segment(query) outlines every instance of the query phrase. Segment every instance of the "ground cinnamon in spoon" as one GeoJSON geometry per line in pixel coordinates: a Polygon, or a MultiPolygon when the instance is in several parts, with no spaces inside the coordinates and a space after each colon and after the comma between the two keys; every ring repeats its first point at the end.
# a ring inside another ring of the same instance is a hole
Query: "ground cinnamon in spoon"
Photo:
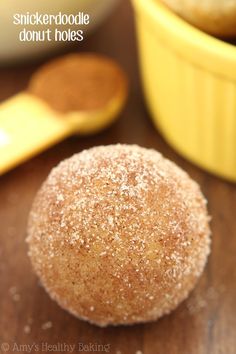
{"type": "Polygon", "coordinates": [[[64,113],[75,111],[90,111],[102,109],[113,99],[118,96],[125,96],[127,92],[127,80],[125,75],[121,68],[112,60],[104,56],[93,54],[70,54],[50,62],[41,67],[33,76],[29,84],[28,91],[47,102],[54,110],[64,113]]]}

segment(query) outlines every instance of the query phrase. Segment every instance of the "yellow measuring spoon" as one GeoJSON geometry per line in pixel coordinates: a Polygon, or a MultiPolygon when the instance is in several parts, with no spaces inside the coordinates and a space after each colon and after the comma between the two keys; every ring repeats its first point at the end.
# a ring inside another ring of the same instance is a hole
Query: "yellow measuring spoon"
{"type": "Polygon", "coordinates": [[[0,106],[0,175],[24,161],[65,138],[75,133],[84,134],[91,134],[99,131],[111,124],[118,115],[126,100],[128,90],[127,79],[121,68],[112,60],[101,55],[87,54],[70,54],[50,62],[40,68],[32,77],[27,90],[20,93],[4,102],[0,106]]]}

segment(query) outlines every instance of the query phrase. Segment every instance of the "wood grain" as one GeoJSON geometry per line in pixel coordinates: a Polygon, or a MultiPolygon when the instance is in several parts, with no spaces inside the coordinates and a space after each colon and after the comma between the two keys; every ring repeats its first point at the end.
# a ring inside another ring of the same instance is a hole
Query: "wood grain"
{"type": "MultiPolygon", "coordinates": [[[[79,50],[100,52],[115,58],[124,67],[130,79],[130,95],[128,103],[119,120],[109,129],[97,136],[86,138],[71,138],[19,167],[0,178],[0,349],[1,353],[30,352],[28,345],[33,345],[31,352],[50,352],[49,344],[53,345],[51,352],[69,352],[68,344],[78,346],[72,352],[90,353],[101,352],[132,354],[139,350],[146,354],[236,354],[236,214],[236,193],[235,186],[206,173],[181,158],[167,145],[153,127],[144,103],[138,71],[137,54],[135,42],[133,19],[131,6],[127,0],[123,0],[109,19],[92,35],[83,43],[79,45],[79,50]],[[199,182],[209,202],[209,209],[212,216],[212,229],[213,235],[212,252],[205,272],[193,293],[175,312],[154,323],[136,326],[101,329],[78,320],[59,308],[48,296],[40,286],[36,277],[32,272],[25,242],[27,217],[35,193],[53,166],[62,159],[91,146],[118,142],[125,143],[137,143],[143,146],[155,148],[187,170],[190,175],[199,182]],[[53,328],[42,329],[42,325],[50,321],[53,328]],[[98,343],[104,346],[98,348],[98,343]]],[[[28,64],[22,67],[0,68],[0,99],[3,100],[24,88],[32,72],[39,64],[28,64]]]]}

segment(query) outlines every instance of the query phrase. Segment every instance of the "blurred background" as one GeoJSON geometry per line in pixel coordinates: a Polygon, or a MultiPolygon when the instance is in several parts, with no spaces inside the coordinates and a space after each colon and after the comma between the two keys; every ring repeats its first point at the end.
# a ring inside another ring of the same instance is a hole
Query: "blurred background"
{"type": "MultiPolygon", "coordinates": [[[[109,353],[124,354],[158,354],[175,353],[184,354],[235,353],[236,343],[235,335],[236,321],[236,270],[235,265],[236,241],[236,221],[235,217],[236,195],[235,185],[207,173],[183,159],[166,143],[152,123],[145,103],[139,70],[139,63],[135,32],[134,15],[131,3],[126,0],[121,0],[114,5],[113,10],[94,31],[88,33],[84,41],[74,46],[65,48],[59,53],[76,52],[94,52],[104,54],[116,60],[123,68],[129,78],[130,88],[128,100],[119,118],[113,125],[97,135],[84,137],[76,136],[69,138],[0,177],[0,348],[0,352],[11,352],[14,343],[28,345],[44,343],[55,344],[109,344],[109,353]],[[209,208],[212,219],[213,242],[211,255],[205,272],[193,293],[175,312],[154,323],[129,327],[123,327],[100,329],[76,319],[61,309],[52,301],[41,287],[32,271],[27,255],[27,249],[25,242],[27,219],[32,201],[37,190],[50,171],[59,161],[87,148],[104,144],[123,143],[135,144],[156,149],[186,170],[200,185],[209,202],[209,208]]],[[[4,65],[0,69],[0,102],[25,89],[32,73],[48,59],[41,59],[8,66],[4,65]]],[[[83,350],[79,352],[93,353],[93,349],[83,350]]],[[[0,55],[5,50],[1,45],[0,55]]]]}

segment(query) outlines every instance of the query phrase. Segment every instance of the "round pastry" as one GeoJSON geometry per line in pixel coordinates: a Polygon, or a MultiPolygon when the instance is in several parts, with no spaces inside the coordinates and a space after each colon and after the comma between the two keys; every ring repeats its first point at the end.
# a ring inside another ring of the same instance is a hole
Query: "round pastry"
{"type": "Polygon", "coordinates": [[[53,169],[36,196],[29,218],[28,231],[29,254],[34,268],[42,283],[49,294],[62,307],[78,317],[100,326],[138,323],[155,320],[175,309],[178,304],[186,298],[195,285],[204,268],[209,252],[210,239],[209,222],[205,200],[197,184],[183,171],[156,151],[143,148],[133,145],[111,145],[91,148],[69,158],[53,169]]]}
{"type": "Polygon", "coordinates": [[[229,37],[236,36],[236,0],[160,0],[164,3],[167,4],[170,8],[192,24],[196,26],[204,31],[216,36],[225,37],[229,37]]]}

